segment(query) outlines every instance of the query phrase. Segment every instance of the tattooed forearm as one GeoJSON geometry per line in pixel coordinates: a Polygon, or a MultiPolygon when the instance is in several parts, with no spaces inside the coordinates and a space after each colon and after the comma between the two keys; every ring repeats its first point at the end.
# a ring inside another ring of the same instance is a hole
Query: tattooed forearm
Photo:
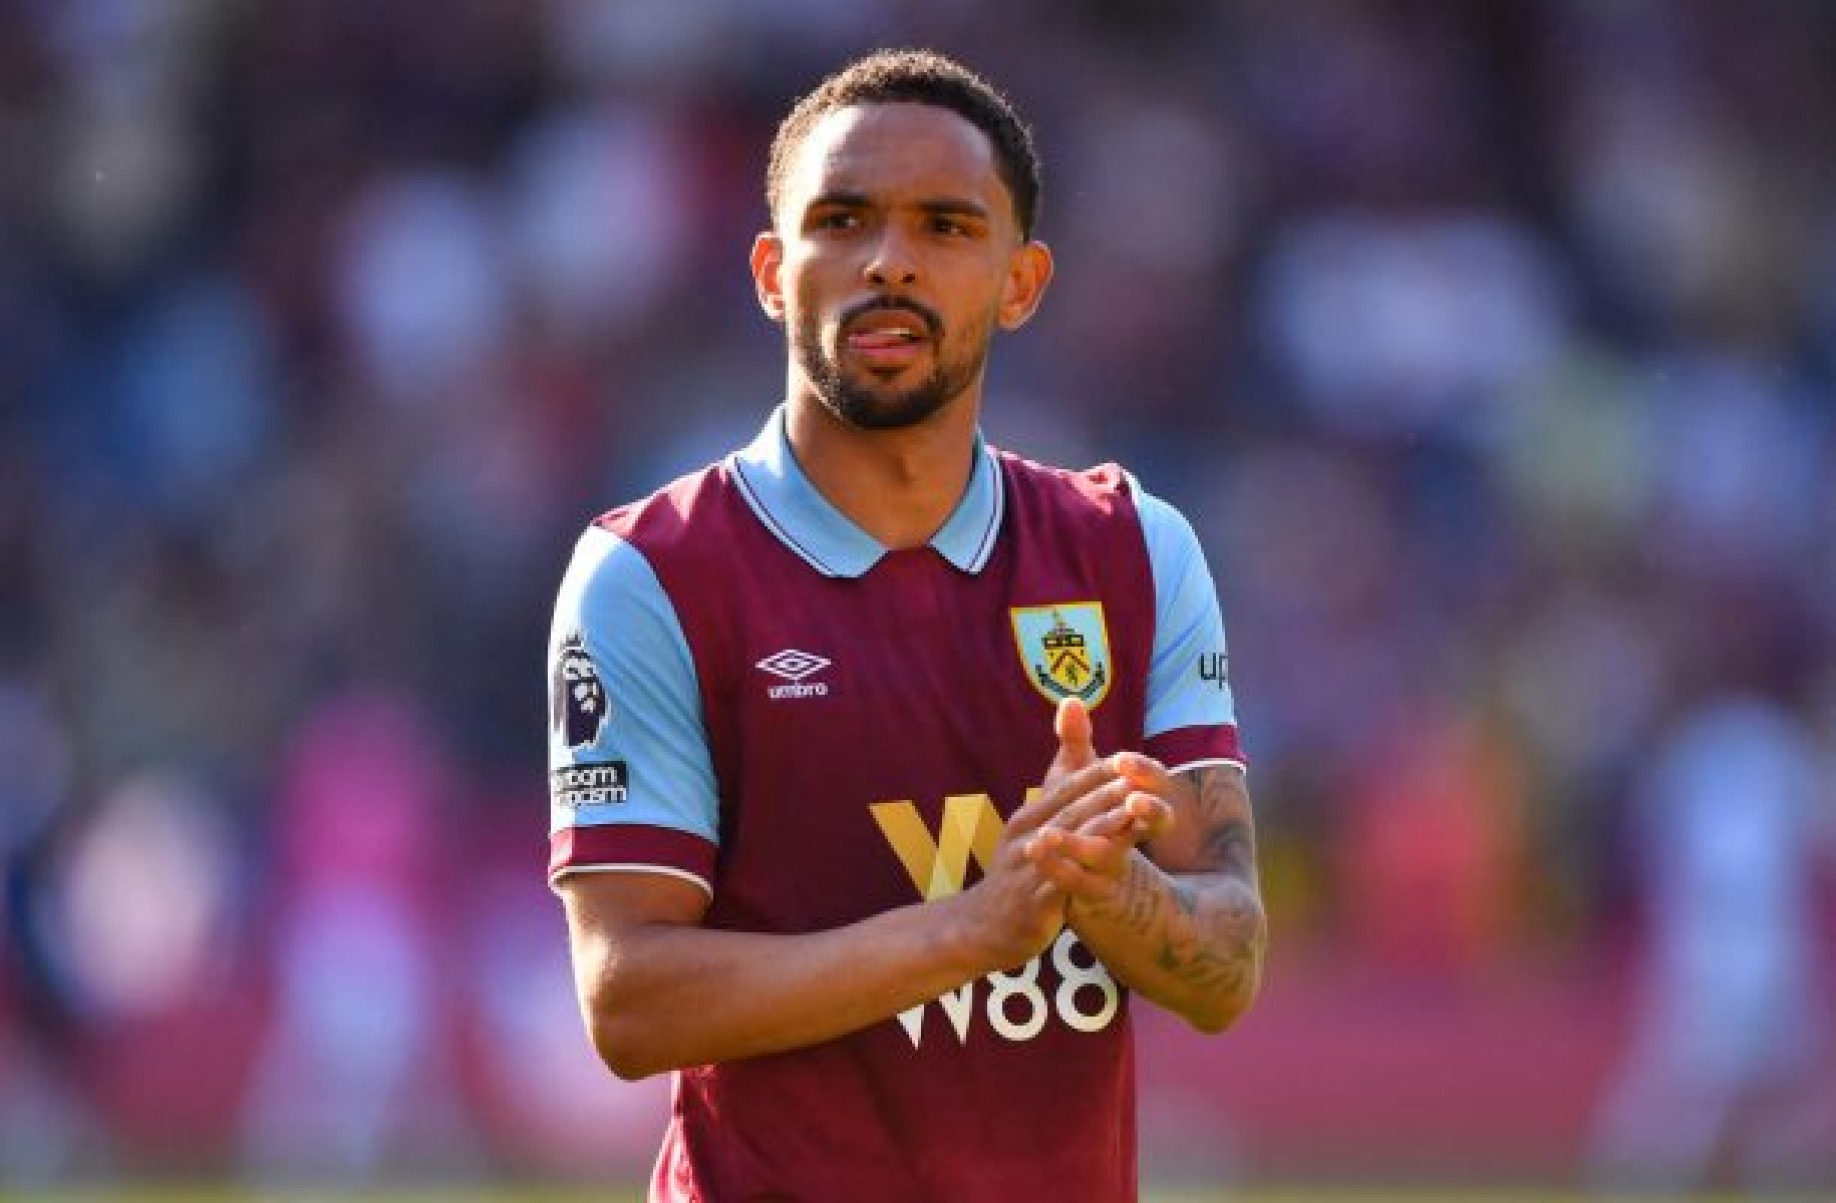
{"type": "Polygon", "coordinates": [[[1256,879],[1254,835],[1249,804],[1240,769],[1223,766],[1208,766],[1193,770],[1187,775],[1194,792],[1194,817],[1200,837],[1196,869],[1233,874],[1252,884],[1256,879]]]}
{"type": "Polygon", "coordinates": [[[1223,1028],[1247,1006],[1259,987],[1266,942],[1266,925],[1257,887],[1253,825],[1239,770],[1220,766],[1188,773],[1183,839],[1157,852],[1160,867],[1138,853],[1108,896],[1073,903],[1072,923],[1112,969],[1133,987],[1208,1029],[1223,1028]]]}
{"type": "Polygon", "coordinates": [[[1162,970],[1201,992],[1219,991],[1234,995],[1251,993],[1259,977],[1264,943],[1263,919],[1260,906],[1241,883],[1222,876],[1194,879],[1171,879],[1169,892],[1178,904],[1179,915],[1163,925],[1158,933],[1156,961],[1162,970]]]}
{"type": "MultiPolygon", "coordinates": [[[[1216,870],[1228,872],[1250,881],[1255,881],[1255,853],[1253,832],[1248,822],[1237,818],[1229,818],[1220,822],[1208,832],[1205,838],[1204,857],[1216,870]]],[[[1201,800],[1205,794],[1201,788],[1201,800]]]]}
{"type": "Polygon", "coordinates": [[[1111,898],[1087,909],[1134,936],[1146,936],[1159,923],[1163,902],[1162,893],[1153,879],[1156,875],[1145,860],[1135,859],[1129,864],[1122,881],[1111,898]]]}

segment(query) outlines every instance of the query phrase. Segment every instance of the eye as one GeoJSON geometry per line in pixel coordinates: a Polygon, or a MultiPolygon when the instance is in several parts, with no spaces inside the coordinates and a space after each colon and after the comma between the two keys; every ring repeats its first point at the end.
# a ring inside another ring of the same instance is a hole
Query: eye
{"type": "Polygon", "coordinates": [[[817,214],[812,221],[813,228],[824,230],[847,230],[860,226],[860,219],[856,213],[846,210],[833,210],[817,214]]]}
{"type": "Polygon", "coordinates": [[[972,209],[960,209],[950,205],[932,210],[926,217],[926,228],[934,236],[949,240],[979,241],[988,237],[989,229],[987,216],[972,209]]]}

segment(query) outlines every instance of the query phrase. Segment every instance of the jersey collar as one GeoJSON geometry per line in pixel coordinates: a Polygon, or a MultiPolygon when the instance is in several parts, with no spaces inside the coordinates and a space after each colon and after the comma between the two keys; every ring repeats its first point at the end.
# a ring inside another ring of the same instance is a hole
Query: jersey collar
{"type": "MultiPolygon", "coordinates": [[[[788,441],[784,407],[778,406],[754,441],[728,458],[743,497],[764,525],[786,546],[826,576],[854,578],[867,573],[888,550],[851,521],[817,491],[797,462],[788,441]]],[[[971,478],[955,510],[929,545],[959,570],[978,574],[991,556],[1004,510],[1002,474],[978,430],[971,478]]]]}

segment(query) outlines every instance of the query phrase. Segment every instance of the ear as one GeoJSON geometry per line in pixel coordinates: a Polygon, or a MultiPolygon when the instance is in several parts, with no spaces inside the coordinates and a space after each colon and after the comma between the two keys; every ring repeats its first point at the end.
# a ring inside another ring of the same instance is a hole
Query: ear
{"type": "Polygon", "coordinates": [[[772,321],[781,323],[786,315],[781,283],[781,270],[783,259],[783,242],[772,230],[765,230],[755,236],[750,258],[750,266],[759,303],[766,314],[772,321]]]}
{"type": "Polygon", "coordinates": [[[998,316],[1001,328],[1010,331],[1018,329],[1028,321],[1036,310],[1053,275],[1054,261],[1049,247],[1043,242],[1032,240],[1019,247],[1010,258],[998,316]]]}

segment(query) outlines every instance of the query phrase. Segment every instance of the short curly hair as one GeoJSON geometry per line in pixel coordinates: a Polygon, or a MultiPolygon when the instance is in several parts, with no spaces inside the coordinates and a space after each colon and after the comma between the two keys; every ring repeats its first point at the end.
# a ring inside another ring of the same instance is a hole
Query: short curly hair
{"type": "Polygon", "coordinates": [[[1041,196],[1041,166],[1030,131],[1006,96],[978,75],[952,59],[930,50],[879,50],[847,65],[800,99],[780,123],[771,145],[765,181],[766,200],[774,221],[796,152],[815,125],[830,113],[857,105],[881,103],[918,103],[953,111],[985,133],[994,148],[998,171],[1013,200],[1014,213],[1023,238],[1031,239],[1037,223],[1041,196]]]}

